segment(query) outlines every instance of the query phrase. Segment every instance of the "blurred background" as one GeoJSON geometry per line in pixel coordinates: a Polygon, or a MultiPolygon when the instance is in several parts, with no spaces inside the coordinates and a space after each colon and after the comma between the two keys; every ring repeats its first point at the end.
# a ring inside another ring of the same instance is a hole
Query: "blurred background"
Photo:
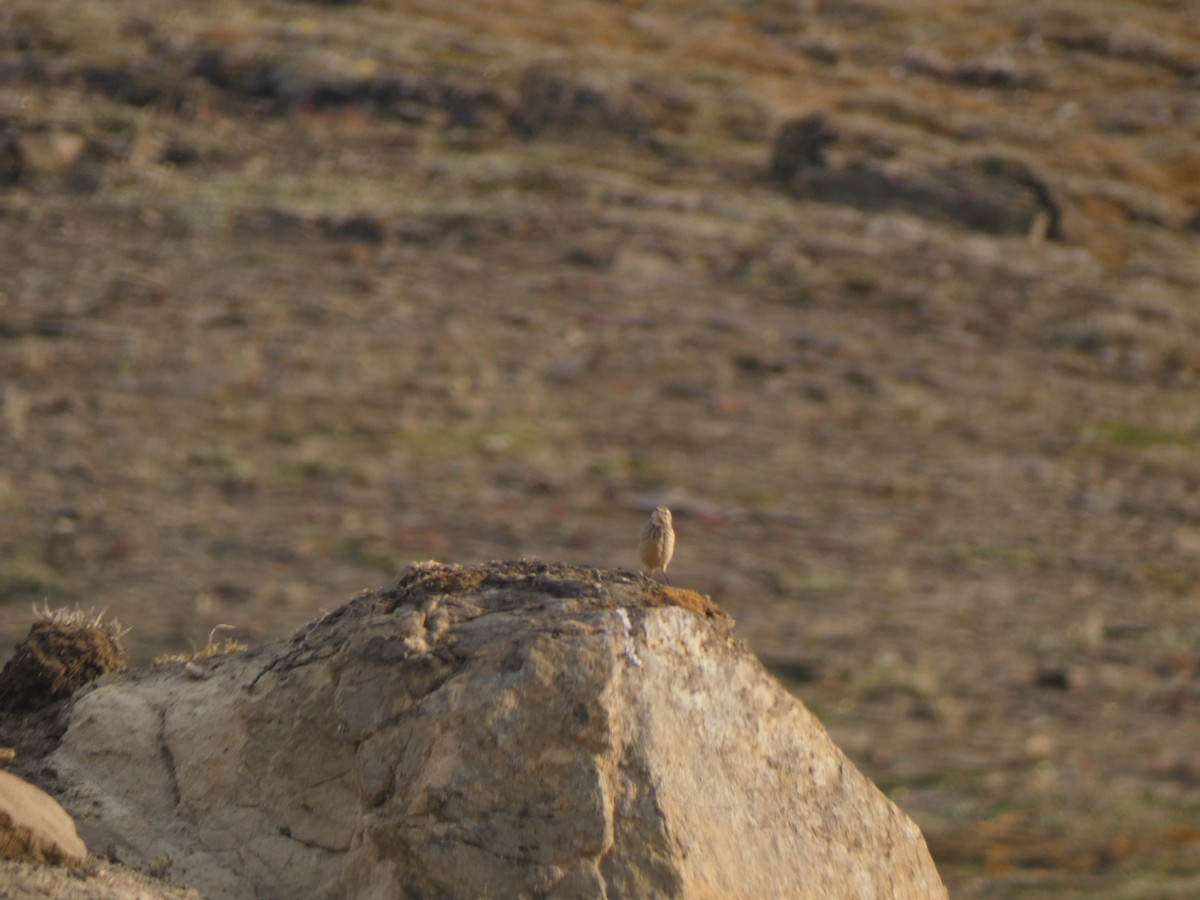
{"type": "Polygon", "coordinates": [[[634,569],[639,528],[656,502],[673,507],[678,535],[672,581],[710,595],[738,619],[737,632],[819,717],[851,758],[920,824],[954,897],[1181,897],[1200,895],[1200,402],[1200,21],[1190,0],[995,3],[892,0],[561,2],[5,0],[0,18],[0,655],[27,633],[34,603],[105,608],[126,626],[134,663],[203,646],[219,622],[250,644],[283,637],[418,559],[465,563],[524,556],[634,569]]]}

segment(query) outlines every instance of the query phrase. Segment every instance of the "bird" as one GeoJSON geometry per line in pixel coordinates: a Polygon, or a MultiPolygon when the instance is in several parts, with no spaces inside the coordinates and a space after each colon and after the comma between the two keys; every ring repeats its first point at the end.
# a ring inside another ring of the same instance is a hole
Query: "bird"
{"type": "Polygon", "coordinates": [[[639,551],[644,573],[653,576],[654,570],[661,569],[666,583],[670,584],[666,570],[672,558],[675,544],[675,534],[672,522],[672,514],[669,508],[660,505],[655,507],[642,531],[639,551]]]}

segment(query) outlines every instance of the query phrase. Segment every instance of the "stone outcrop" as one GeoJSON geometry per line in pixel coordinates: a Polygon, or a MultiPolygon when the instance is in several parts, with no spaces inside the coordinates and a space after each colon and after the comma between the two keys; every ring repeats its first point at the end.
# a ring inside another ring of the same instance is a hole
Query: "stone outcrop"
{"type": "Polygon", "coordinates": [[[284,642],[200,662],[108,677],[75,697],[60,746],[47,760],[59,778],[57,789],[92,849],[195,887],[206,897],[694,897],[934,898],[947,895],[917,827],[846,759],[813,716],[729,632],[729,620],[703,597],[629,573],[523,561],[468,568],[429,563],[410,566],[392,587],[363,595],[284,642]]]}
{"type": "Polygon", "coordinates": [[[929,219],[952,223],[983,233],[1025,235],[1036,241],[1065,239],[1062,208],[1045,179],[1024,161],[993,156],[946,161],[894,159],[893,150],[859,134],[845,133],[824,114],[817,113],[783,123],[775,137],[767,175],[797,198],[825,203],[842,204],[870,212],[901,211],[929,219]]]}

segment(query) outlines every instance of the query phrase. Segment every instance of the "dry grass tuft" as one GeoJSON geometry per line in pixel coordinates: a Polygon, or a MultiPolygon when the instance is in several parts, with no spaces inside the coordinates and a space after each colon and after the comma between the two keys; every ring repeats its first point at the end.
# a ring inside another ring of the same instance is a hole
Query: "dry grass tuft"
{"type": "Polygon", "coordinates": [[[199,649],[194,649],[190,652],[157,655],[152,661],[153,666],[159,666],[197,662],[247,649],[249,645],[230,637],[219,641],[215,639],[218,631],[234,629],[236,626],[221,624],[214,627],[210,633],[208,641],[204,647],[199,649]]]}
{"type": "Polygon", "coordinates": [[[61,625],[84,627],[106,632],[114,641],[119,641],[133,629],[122,627],[119,620],[114,617],[104,622],[106,608],[89,608],[85,610],[77,606],[73,608],[65,607],[51,609],[47,601],[43,601],[42,605],[34,604],[32,610],[37,621],[46,621],[61,625]]]}

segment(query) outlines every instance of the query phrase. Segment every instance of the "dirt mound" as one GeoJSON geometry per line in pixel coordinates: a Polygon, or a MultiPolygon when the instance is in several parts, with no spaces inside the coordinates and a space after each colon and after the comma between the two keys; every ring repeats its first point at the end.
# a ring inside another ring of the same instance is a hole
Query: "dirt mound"
{"type": "Polygon", "coordinates": [[[0,672],[0,710],[15,712],[35,711],[64,698],[104,675],[125,670],[127,653],[108,629],[92,625],[50,621],[38,621],[33,624],[26,639],[19,644],[0,672]]]}

